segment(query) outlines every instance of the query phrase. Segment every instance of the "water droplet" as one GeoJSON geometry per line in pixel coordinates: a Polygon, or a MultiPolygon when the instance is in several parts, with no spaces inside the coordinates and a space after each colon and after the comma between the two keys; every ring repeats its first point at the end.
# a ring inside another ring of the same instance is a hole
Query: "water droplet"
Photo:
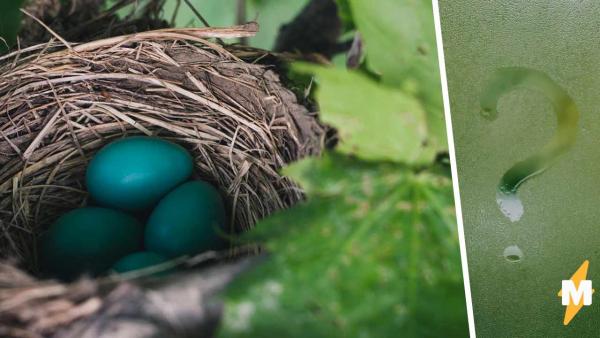
{"type": "Polygon", "coordinates": [[[496,200],[500,210],[511,222],[516,222],[520,220],[524,212],[524,208],[522,202],[515,193],[506,193],[499,190],[496,195],[496,200]]]}
{"type": "Polygon", "coordinates": [[[503,254],[504,258],[508,261],[512,263],[516,263],[521,261],[523,256],[523,253],[521,249],[516,245],[512,245],[505,248],[503,254]]]}
{"type": "Polygon", "coordinates": [[[496,110],[493,108],[482,108],[480,111],[480,115],[484,118],[488,120],[495,120],[498,114],[496,110]]]}

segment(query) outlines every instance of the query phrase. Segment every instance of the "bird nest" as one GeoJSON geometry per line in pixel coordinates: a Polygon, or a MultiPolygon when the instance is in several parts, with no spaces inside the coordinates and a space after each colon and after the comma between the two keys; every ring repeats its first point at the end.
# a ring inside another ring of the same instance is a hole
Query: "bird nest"
{"type": "MultiPolygon", "coordinates": [[[[175,142],[185,147],[193,155],[196,166],[195,176],[213,183],[224,193],[231,222],[229,230],[236,232],[250,228],[260,219],[275,211],[289,207],[303,199],[303,193],[296,184],[279,173],[279,169],[292,161],[321,152],[327,130],[282,82],[272,66],[242,60],[241,54],[248,55],[247,51],[236,52],[210,39],[252,36],[257,28],[254,23],[230,28],[166,29],[104,39],[83,44],[70,44],[58,37],[48,44],[32,46],[0,58],[0,258],[13,258],[29,271],[36,271],[36,239],[60,215],[69,210],[86,205],[88,196],[84,182],[85,169],[96,151],[112,140],[133,135],[152,135],[175,142]]],[[[0,278],[0,318],[8,311],[31,306],[32,297],[20,299],[9,291],[24,285],[35,286],[37,281],[23,274],[12,266],[4,265],[0,278]]],[[[22,318],[11,318],[16,321],[27,322],[22,318]]]]}

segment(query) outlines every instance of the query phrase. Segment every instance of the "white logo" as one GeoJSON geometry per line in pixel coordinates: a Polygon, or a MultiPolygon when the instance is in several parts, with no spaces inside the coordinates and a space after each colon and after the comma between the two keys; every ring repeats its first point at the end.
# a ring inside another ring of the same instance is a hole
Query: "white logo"
{"type": "Polygon", "coordinates": [[[573,280],[562,280],[562,306],[574,305],[579,306],[583,297],[583,305],[588,306],[592,304],[592,295],[593,291],[592,286],[592,280],[581,280],[577,288],[573,280]]]}

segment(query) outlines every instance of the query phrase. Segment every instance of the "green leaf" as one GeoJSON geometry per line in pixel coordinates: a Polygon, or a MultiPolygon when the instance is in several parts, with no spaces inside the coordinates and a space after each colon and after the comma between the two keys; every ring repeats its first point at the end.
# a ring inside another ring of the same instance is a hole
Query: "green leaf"
{"type": "Polygon", "coordinates": [[[383,86],[359,73],[337,68],[327,68],[304,64],[294,64],[293,70],[299,72],[309,72],[315,74],[318,84],[316,96],[320,106],[320,118],[325,122],[337,127],[341,140],[338,150],[345,153],[354,154],[364,159],[414,162],[431,158],[432,152],[424,152],[424,145],[427,135],[423,109],[416,99],[397,90],[383,86]]]}
{"type": "Polygon", "coordinates": [[[438,150],[446,149],[446,138],[437,52],[431,1],[425,0],[379,0],[375,1],[353,0],[347,0],[350,5],[355,24],[365,43],[366,59],[369,68],[374,72],[381,75],[382,82],[415,94],[422,102],[426,110],[428,128],[431,145],[438,150]]]}
{"type": "Polygon", "coordinates": [[[399,164],[366,162],[338,154],[330,154],[321,159],[309,159],[294,165],[285,171],[307,187],[310,197],[308,202],[270,218],[257,225],[253,236],[264,241],[271,254],[265,263],[235,282],[226,295],[226,307],[219,337],[395,337],[400,331],[403,337],[467,337],[468,332],[451,185],[450,180],[426,172],[414,173],[411,169],[399,164]]]}
{"type": "MultiPolygon", "coordinates": [[[[235,24],[236,7],[236,1],[221,1],[199,0],[189,1],[194,7],[211,26],[216,27],[223,27],[230,26],[235,24]]],[[[195,14],[191,8],[183,1],[180,2],[175,23],[176,27],[202,27],[204,26],[200,19],[195,14]]],[[[164,19],[170,21],[177,6],[177,1],[166,1],[163,8],[164,14],[164,19]]]]}
{"type": "MultiPolygon", "coordinates": [[[[272,48],[279,30],[280,26],[292,20],[295,16],[306,4],[308,0],[285,1],[275,0],[246,1],[246,21],[257,20],[260,26],[260,31],[255,36],[248,39],[251,46],[267,49],[272,48]]],[[[191,2],[212,27],[236,25],[236,11],[237,1],[194,0],[191,2]]],[[[186,27],[190,26],[203,27],[202,23],[197,18],[191,9],[183,1],[181,2],[176,20],[176,27],[186,27]]],[[[177,5],[177,1],[166,1],[164,8],[164,19],[170,20],[177,5]]]]}
{"type": "Polygon", "coordinates": [[[355,29],[354,21],[350,5],[349,0],[338,0],[336,1],[338,8],[338,14],[342,22],[344,32],[355,29]]]}
{"type": "Polygon", "coordinates": [[[0,3],[0,53],[3,53],[7,51],[7,44],[10,48],[15,44],[18,31],[19,31],[21,20],[21,15],[20,8],[24,0],[2,0],[0,3]]]}
{"type": "Polygon", "coordinates": [[[247,7],[247,16],[248,20],[252,20],[256,18],[260,26],[260,30],[255,37],[249,38],[249,44],[255,47],[267,49],[272,49],[281,26],[288,23],[294,19],[296,15],[300,12],[309,1],[307,0],[284,1],[278,0],[262,0],[258,2],[250,2],[247,7]]]}

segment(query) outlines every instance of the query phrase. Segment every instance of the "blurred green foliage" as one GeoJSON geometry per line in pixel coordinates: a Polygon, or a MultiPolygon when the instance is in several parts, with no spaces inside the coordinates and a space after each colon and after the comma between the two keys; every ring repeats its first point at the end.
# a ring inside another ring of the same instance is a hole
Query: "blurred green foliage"
{"type": "Polygon", "coordinates": [[[309,194],[309,202],[261,222],[253,233],[253,238],[264,240],[271,255],[268,261],[235,283],[228,294],[221,337],[394,337],[401,331],[403,337],[464,337],[468,335],[451,185],[450,179],[424,171],[417,172],[399,163],[387,162],[369,162],[331,152],[322,158],[302,161],[288,168],[285,173],[299,181],[309,194]]]}
{"type": "Polygon", "coordinates": [[[0,39],[4,41],[0,41],[0,53],[6,52],[10,46],[16,43],[16,36],[20,25],[21,15],[20,8],[24,0],[2,0],[0,3],[0,39]]]}
{"type": "Polygon", "coordinates": [[[342,22],[343,26],[343,31],[346,32],[351,31],[355,29],[354,18],[352,14],[352,10],[350,5],[349,0],[336,0],[338,7],[338,14],[342,22]]]}
{"type": "Polygon", "coordinates": [[[297,63],[292,69],[293,75],[312,73],[316,84],[315,97],[319,104],[321,119],[337,128],[341,139],[338,147],[321,158],[305,159],[286,168],[284,173],[299,182],[306,190],[309,201],[259,223],[248,238],[263,242],[270,254],[266,262],[236,282],[226,295],[225,315],[219,337],[402,337],[467,337],[468,329],[451,184],[447,167],[432,163],[435,152],[446,150],[445,134],[431,3],[425,0],[405,1],[380,0],[376,1],[340,0],[346,29],[356,27],[363,37],[366,53],[365,65],[354,71],[347,71],[337,62],[331,68],[297,63]]]}
{"type": "Polygon", "coordinates": [[[343,153],[359,155],[363,159],[415,162],[421,160],[430,160],[432,153],[424,151],[423,145],[427,137],[425,114],[421,104],[413,95],[381,85],[358,72],[353,72],[338,68],[326,68],[297,63],[293,69],[300,72],[312,72],[316,74],[318,83],[317,97],[322,113],[321,117],[323,121],[336,127],[342,140],[338,148],[343,153]]]}
{"type": "MultiPolygon", "coordinates": [[[[260,26],[260,31],[256,36],[249,39],[249,44],[255,47],[267,49],[272,48],[280,26],[292,20],[297,13],[301,10],[308,1],[304,0],[283,1],[279,0],[253,0],[246,3],[246,21],[256,20],[260,26]]],[[[236,24],[236,20],[237,0],[193,0],[191,4],[198,10],[211,26],[230,26],[236,24]]],[[[203,26],[200,21],[182,0],[176,19],[175,26],[182,27],[194,26],[199,27],[203,26]]],[[[171,0],[166,3],[164,10],[164,15],[165,19],[170,20],[176,7],[177,1],[171,0]]]]}
{"type": "Polygon", "coordinates": [[[343,0],[349,3],[356,27],[365,40],[366,60],[368,67],[374,72],[381,75],[382,83],[400,89],[405,92],[414,94],[422,103],[427,113],[427,121],[429,129],[429,145],[437,150],[446,149],[446,138],[437,52],[433,18],[433,11],[431,1],[421,0],[380,0],[374,1],[352,0],[343,0]]]}

